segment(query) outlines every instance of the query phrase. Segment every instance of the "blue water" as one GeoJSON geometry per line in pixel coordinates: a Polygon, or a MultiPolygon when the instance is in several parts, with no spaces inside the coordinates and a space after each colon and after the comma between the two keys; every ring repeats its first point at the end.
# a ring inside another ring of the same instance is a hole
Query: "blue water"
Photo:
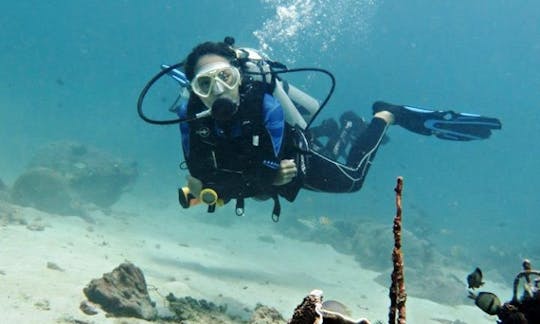
{"type": "MultiPolygon", "coordinates": [[[[136,114],[135,105],[139,92],[161,63],[177,63],[198,43],[208,40],[221,40],[228,35],[235,36],[238,45],[263,49],[273,58],[294,67],[312,66],[330,69],[338,79],[337,90],[325,113],[337,115],[346,109],[355,109],[359,114],[370,117],[372,101],[380,100],[437,109],[451,109],[497,117],[503,121],[503,130],[495,132],[489,140],[468,143],[443,141],[407,132],[395,126],[389,131],[390,143],[380,149],[361,192],[348,195],[332,195],[303,192],[294,204],[283,203],[283,217],[302,217],[310,214],[348,219],[361,218],[390,223],[394,214],[393,191],[396,175],[405,176],[404,210],[405,226],[414,231],[417,227],[428,228],[424,235],[442,251],[449,251],[455,246],[465,247],[472,268],[486,262],[514,264],[517,272],[523,256],[540,263],[537,220],[540,202],[537,196],[540,116],[539,98],[540,90],[540,3],[533,1],[332,1],[141,1],[8,1],[0,5],[0,178],[9,184],[21,173],[38,146],[54,140],[71,139],[94,145],[138,160],[142,175],[135,192],[142,199],[175,199],[175,188],[184,182],[185,171],[177,170],[182,159],[177,126],[157,127],[143,123],[136,114]],[[281,6],[297,13],[289,18],[278,15],[281,6]],[[281,34],[271,27],[278,24],[290,33],[281,34]]],[[[269,222],[270,205],[249,202],[247,207],[263,214],[257,221],[269,222]]]]}

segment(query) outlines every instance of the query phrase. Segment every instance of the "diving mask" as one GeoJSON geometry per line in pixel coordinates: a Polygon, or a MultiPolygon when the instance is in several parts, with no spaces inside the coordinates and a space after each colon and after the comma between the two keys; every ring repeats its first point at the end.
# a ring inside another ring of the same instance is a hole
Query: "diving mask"
{"type": "Polygon", "coordinates": [[[233,90],[239,85],[241,79],[239,69],[224,62],[218,62],[213,64],[210,64],[196,74],[196,75],[191,82],[191,85],[193,92],[202,98],[206,98],[210,96],[214,90],[214,87],[222,92],[224,89],[233,90]]]}

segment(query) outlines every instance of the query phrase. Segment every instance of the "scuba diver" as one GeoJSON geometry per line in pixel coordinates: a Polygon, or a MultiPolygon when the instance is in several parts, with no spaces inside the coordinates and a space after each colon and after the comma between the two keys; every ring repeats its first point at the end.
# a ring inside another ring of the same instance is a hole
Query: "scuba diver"
{"type": "MultiPolygon", "coordinates": [[[[279,196],[292,203],[301,188],[321,192],[346,193],[359,191],[379,146],[387,140],[385,134],[389,126],[394,124],[423,135],[433,135],[442,139],[460,141],[487,139],[493,129],[502,129],[499,119],[451,111],[435,111],[379,101],[373,104],[373,119],[368,123],[351,111],[345,112],[338,121],[327,119],[317,126],[310,125],[331,96],[335,82],[327,98],[321,103],[286,82],[279,74],[303,69],[288,69],[282,64],[272,61],[253,50],[234,47],[234,38],[228,37],[222,42],[204,42],[195,47],[183,62],[174,66],[163,66],[164,70],[155,79],[166,74],[176,79],[183,89],[189,90],[189,98],[175,110],[179,118],[183,152],[189,173],[187,186],[179,189],[179,202],[185,209],[202,202],[207,204],[209,213],[232,200],[236,200],[236,215],[244,214],[244,200],[249,197],[258,200],[274,199],[272,219],[277,222],[281,210],[279,196]]],[[[139,115],[145,120],[151,122],[142,112],[142,100],[152,80],[139,98],[139,115]]],[[[325,72],[334,80],[330,73],[320,69],[311,69],[325,72]]]]}

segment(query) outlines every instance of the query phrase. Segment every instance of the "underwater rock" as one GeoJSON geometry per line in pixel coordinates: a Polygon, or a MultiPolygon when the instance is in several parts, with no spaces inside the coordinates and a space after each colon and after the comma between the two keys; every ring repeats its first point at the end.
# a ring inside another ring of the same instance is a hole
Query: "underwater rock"
{"type": "Polygon", "coordinates": [[[261,304],[257,304],[249,321],[248,324],[286,324],[287,322],[279,312],[275,309],[261,304]]]}
{"type": "Polygon", "coordinates": [[[287,322],[283,317],[276,309],[264,305],[258,304],[253,310],[243,309],[248,313],[249,319],[244,316],[247,314],[234,314],[228,311],[227,305],[218,305],[212,302],[202,299],[198,300],[189,296],[179,298],[170,293],[166,298],[169,310],[175,315],[174,321],[184,323],[208,323],[231,324],[286,324],[287,322]]]}
{"type": "Polygon", "coordinates": [[[226,305],[217,305],[212,302],[207,301],[203,299],[198,300],[189,296],[180,298],[176,297],[171,293],[165,297],[169,304],[169,310],[175,314],[178,320],[182,323],[186,322],[193,323],[213,323],[226,324],[230,323],[241,322],[240,320],[237,321],[232,317],[226,313],[227,309],[226,305]]]}
{"type": "MultiPolygon", "coordinates": [[[[318,219],[307,222],[306,220],[298,219],[297,223],[284,229],[289,236],[305,240],[329,244],[337,251],[345,254],[354,255],[356,259],[362,266],[371,270],[383,271],[392,266],[391,253],[393,246],[393,238],[392,227],[381,223],[361,221],[322,221],[318,219]],[[388,258],[380,257],[388,254],[388,258]]],[[[441,260],[442,256],[435,251],[432,244],[426,240],[418,238],[410,231],[403,230],[403,240],[408,243],[403,247],[407,260],[407,266],[420,268],[441,260]]]]}
{"type": "Polygon", "coordinates": [[[138,176],[137,162],[114,156],[102,150],[73,141],[58,141],[46,145],[39,149],[29,164],[29,168],[42,167],[51,169],[62,175],[67,181],[70,189],[77,194],[81,201],[93,203],[98,206],[104,208],[109,207],[119,199],[122,193],[131,188],[138,176]]]}
{"type": "Polygon", "coordinates": [[[121,195],[132,187],[138,176],[137,166],[136,162],[115,157],[98,149],[75,142],[62,141],[51,143],[40,148],[31,161],[26,171],[17,178],[11,190],[11,198],[14,203],[39,209],[43,211],[64,215],[74,214],[86,217],[87,211],[93,207],[108,208],[120,199],[121,195]]]}
{"type": "Polygon", "coordinates": [[[353,319],[337,311],[325,309],[323,305],[323,291],[316,289],[311,291],[309,295],[305,297],[301,303],[295,308],[292,319],[287,323],[292,324],[301,324],[312,323],[316,324],[320,323],[335,324],[371,324],[370,320],[363,318],[357,319],[353,319]]]}
{"type": "Polygon", "coordinates": [[[141,269],[130,263],[124,263],[119,266],[109,273],[105,273],[101,279],[94,279],[82,290],[90,302],[100,305],[103,310],[111,316],[120,317],[132,317],[141,318],[147,320],[154,320],[157,316],[157,311],[149,296],[145,279],[141,269]]]}
{"type": "MultiPolygon", "coordinates": [[[[391,254],[387,251],[392,251],[393,245],[392,239],[393,239],[392,227],[387,224],[371,223],[362,222],[362,224],[348,225],[356,228],[356,232],[351,238],[351,248],[357,260],[365,267],[378,271],[384,270],[391,266],[391,254]],[[381,255],[388,255],[388,258],[381,258],[381,255]]],[[[403,252],[407,262],[407,268],[416,268],[421,269],[433,264],[441,260],[442,256],[435,251],[432,244],[426,240],[416,236],[411,232],[403,229],[402,232],[404,244],[403,248],[403,252]]]]}
{"type": "Polygon", "coordinates": [[[322,306],[322,291],[318,290],[313,290],[309,295],[305,297],[301,303],[295,308],[292,319],[289,322],[289,324],[319,323],[322,323],[322,314],[320,313],[320,309],[322,306]]]}
{"type": "Polygon", "coordinates": [[[322,291],[318,290],[313,290],[295,309],[292,319],[288,321],[275,309],[258,303],[253,310],[245,308],[245,312],[248,312],[249,318],[247,318],[243,315],[233,315],[228,309],[227,305],[218,305],[203,299],[198,300],[189,296],[185,297],[179,298],[170,293],[165,297],[169,304],[168,308],[176,317],[161,317],[158,319],[184,323],[204,323],[227,324],[303,324],[322,323],[315,321],[324,319],[324,323],[333,324],[370,324],[370,321],[364,318],[357,319],[353,319],[335,310],[325,309],[322,300],[322,291]]]}
{"type": "Polygon", "coordinates": [[[78,212],[77,208],[74,208],[72,202],[74,198],[68,186],[66,179],[59,173],[49,168],[38,167],[29,170],[19,176],[13,185],[11,192],[11,198],[14,203],[24,206],[32,207],[47,212],[62,214],[72,214],[78,212]]]}
{"type": "MultiPolygon", "coordinates": [[[[378,280],[384,287],[390,279],[390,269],[392,265],[391,254],[393,246],[393,238],[392,227],[387,224],[374,222],[345,220],[323,221],[319,218],[300,219],[290,220],[292,224],[284,228],[287,236],[293,237],[303,240],[329,244],[338,252],[354,256],[358,263],[365,268],[383,273],[378,280]]],[[[416,236],[413,232],[403,229],[402,234],[404,258],[407,265],[406,278],[409,295],[432,300],[443,304],[450,305],[466,304],[468,300],[461,295],[463,283],[445,269],[445,265],[455,264],[455,260],[450,260],[436,250],[428,240],[416,236]],[[425,269],[435,269],[432,271],[425,271],[425,269]]]]}

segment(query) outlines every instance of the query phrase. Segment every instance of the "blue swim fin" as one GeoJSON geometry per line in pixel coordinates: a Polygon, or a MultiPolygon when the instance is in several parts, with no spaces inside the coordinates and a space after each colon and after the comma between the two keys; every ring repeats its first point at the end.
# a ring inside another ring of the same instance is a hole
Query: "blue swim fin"
{"type": "Polygon", "coordinates": [[[392,113],[395,117],[395,124],[403,127],[413,132],[425,135],[434,135],[441,139],[459,141],[465,141],[485,139],[490,137],[492,130],[501,129],[502,125],[500,121],[496,118],[486,117],[474,114],[466,113],[457,113],[451,110],[445,111],[435,111],[403,105],[395,105],[379,101],[373,104],[373,112],[388,111],[392,113]]]}

